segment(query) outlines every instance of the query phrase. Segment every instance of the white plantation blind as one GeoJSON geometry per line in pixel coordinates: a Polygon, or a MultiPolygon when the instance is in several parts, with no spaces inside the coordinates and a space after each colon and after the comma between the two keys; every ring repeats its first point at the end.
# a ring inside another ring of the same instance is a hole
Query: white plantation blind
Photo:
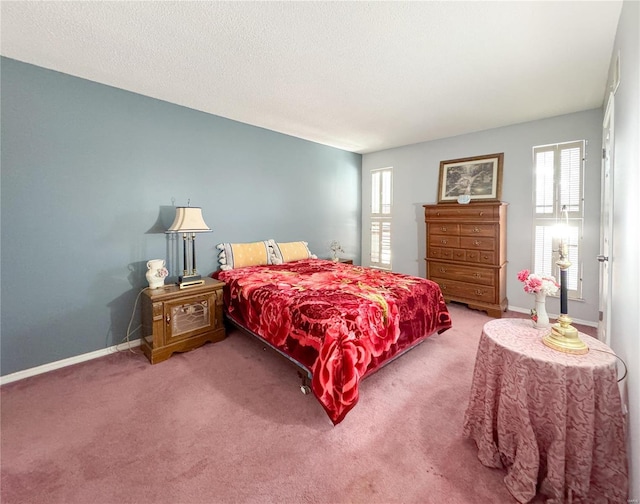
{"type": "Polygon", "coordinates": [[[392,168],[385,168],[371,171],[371,185],[372,189],[371,200],[371,232],[370,236],[371,246],[370,260],[371,266],[383,269],[391,269],[391,231],[392,227],[391,223],[392,203],[392,168]]]}
{"type": "Polygon", "coordinates": [[[558,259],[558,252],[560,240],[558,223],[567,224],[562,237],[568,245],[568,254],[571,265],[567,272],[569,297],[580,298],[582,290],[582,256],[581,252],[583,219],[583,192],[585,145],[584,141],[573,142],[535,147],[533,151],[534,165],[534,212],[535,216],[534,235],[534,269],[535,273],[554,275],[559,281],[560,269],[554,264],[558,259]],[[562,214],[565,207],[568,212],[568,222],[564,222],[562,214]]]}
{"type": "Polygon", "coordinates": [[[392,180],[392,171],[390,167],[385,169],[375,170],[372,171],[372,206],[371,210],[372,216],[390,216],[391,212],[392,196],[391,184],[392,180]]]}
{"type": "MultiPolygon", "coordinates": [[[[535,225],[534,256],[534,272],[542,274],[553,275],[559,283],[560,272],[555,263],[558,259],[559,239],[555,236],[556,232],[556,224],[543,226],[535,225]]],[[[572,265],[567,271],[568,291],[573,292],[575,298],[579,290],[581,265],[578,245],[580,232],[579,228],[570,225],[568,235],[568,257],[572,265]]]]}
{"type": "Polygon", "coordinates": [[[371,226],[371,260],[372,266],[376,266],[382,268],[391,266],[391,222],[387,221],[374,221],[371,226]]]}
{"type": "Polygon", "coordinates": [[[583,145],[578,146],[568,146],[560,148],[560,199],[559,203],[561,207],[566,206],[569,214],[582,213],[582,185],[583,145]]]}
{"type": "Polygon", "coordinates": [[[554,226],[535,225],[534,256],[534,272],[544,274],[551,274],[554,270],[554,256],[553,252],[554,242],[553,232],[554,226]]]}
{"type": "Polygon", "coordinates": [[[535,197],[536,206],[535,210],[537,214],[545,214],[550,215],[554,213],[555,202],[554,191],[554,159],[555,151],[541,151],[535,153],[535,161],[536,199],[535,197]]]}

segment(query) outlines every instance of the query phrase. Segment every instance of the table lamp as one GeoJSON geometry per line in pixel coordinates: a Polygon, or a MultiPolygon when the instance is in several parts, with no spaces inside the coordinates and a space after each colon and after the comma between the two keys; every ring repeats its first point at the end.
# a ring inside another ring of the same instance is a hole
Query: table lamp
{"type": "Polygon", "coordinates": [[[561,352],[581,355],[588,352],[589,348],[579,337],[578,331],[571,325],[572,319],[568,316],[567,269],[572,265],[568,258],[568,212],[565,205],[562,210],[564,225],[559,233],[560,237],[559,250],[559,258],[556,264],[560,269],[560,315],[548,334],[543,337],[543,343],[547,346],[553,349],[561,352]]]}
{"type": "Polygon", "coordinates": [[[183,275],[179,276],[178,284],[181,289],[192,286],[204,284],[204,281],[198,273],[196,267],[195,241],[196,233],[207,232],[212,231],[203,220],[201,207],[176,207],[176,215],[173,223],[166,232],[169,233],[182,233],[183,241],[183,275]]]}

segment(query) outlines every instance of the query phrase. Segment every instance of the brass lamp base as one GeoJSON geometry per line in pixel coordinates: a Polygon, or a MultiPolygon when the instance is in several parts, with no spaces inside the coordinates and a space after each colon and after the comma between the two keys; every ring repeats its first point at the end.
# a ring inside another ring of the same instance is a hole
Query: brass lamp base
{"type": "Polygon", "coordinates": [[[579,338],[577,329],[571,326],[572,319],[567,314],[561,314],[557,323],[553,325],[550,333],[546,334],[543,338],[543,343],[547,346],[553,349],[561,352],[579,355],[586,354],[589,350],[588,346],[579,338]]]}
{"type": "Polygon", "coordinates": [[[205,283],[203,279],[201,279],[201,275],[197,274],[188,275],[180,276],[178,281],[178,285],[180,289],[188,288],[192,286],[201,285],[205,283]]]}

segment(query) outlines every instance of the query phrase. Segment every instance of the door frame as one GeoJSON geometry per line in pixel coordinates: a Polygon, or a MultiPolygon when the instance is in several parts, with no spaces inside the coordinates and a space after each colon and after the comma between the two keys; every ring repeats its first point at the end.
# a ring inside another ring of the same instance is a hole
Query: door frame
{"type": "Polygon", "coordinates": [[[611,270],[613,266],[612,254],[613,238],[613,214],[614,186],[613,182],[615,161],[614,150],[614,125],[615,95],[613,91],[609,95],[603,121],[602,151],[601,184],[601,215],[600,230],[599,281],[599,299],[598,338],[609,346],[611,334],[611,305],[612,277],[611,270]]]}

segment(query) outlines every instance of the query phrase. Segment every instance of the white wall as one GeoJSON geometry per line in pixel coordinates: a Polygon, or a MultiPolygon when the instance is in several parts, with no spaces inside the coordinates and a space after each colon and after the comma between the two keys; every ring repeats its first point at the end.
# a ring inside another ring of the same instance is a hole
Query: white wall
{"type": "Polygon", "coordinates": [[[620,84],[615,94],[614,135],[614,161],[613,182],[614,190],[613,213],[614,226],[610,263],[612,277],[611,308],[611,347],[626,363],[629,371],[627,379],[623,384],[623,391],[629,407],[628,427],[629,445],[630,502],[640,502],[640,298],[640,241],[639,237],[640,217],[640,99],[639,63],[640,59],[640,4],[636,1],[624,1],[611,62],[612,68],[617,55],[620,55],[620,84]]]}
{"type": "MultiPolygon", "coordinates": [[[[420,276],[426,275],[425,250],[425,232],[423,204],[436,202],[440,161],[503,152],[504,160],[502,200],[509,203],[507,218],[507,294],[510,308],[528,311],[534,304],[533,296],[525,293],[516,277],[518,271],[525,268],[532,269],[532,186],[533,182],[532,151],[533,146],[584,139],[588,140],[585,185],[584,272],[583,301],[569,301],[569,313],[576,320],[596,324],[598,319],[598,264],[596,260],[599,248],[601,146],[603,112],[601,108],[588,111],[397,148],[364,155],[362,173],[362,231],[370,229],[369,209],[370,205],[370,170],[389,166],[393,167],[393,221],[392,258],[394,271],[420,276]]],[[[362,263],[367,265],[370,252],[370,245],[363,231],[362,263]]],[[[559,313],[559,300],[547,299],[547,309],[551,315],[559,313]]]]}

